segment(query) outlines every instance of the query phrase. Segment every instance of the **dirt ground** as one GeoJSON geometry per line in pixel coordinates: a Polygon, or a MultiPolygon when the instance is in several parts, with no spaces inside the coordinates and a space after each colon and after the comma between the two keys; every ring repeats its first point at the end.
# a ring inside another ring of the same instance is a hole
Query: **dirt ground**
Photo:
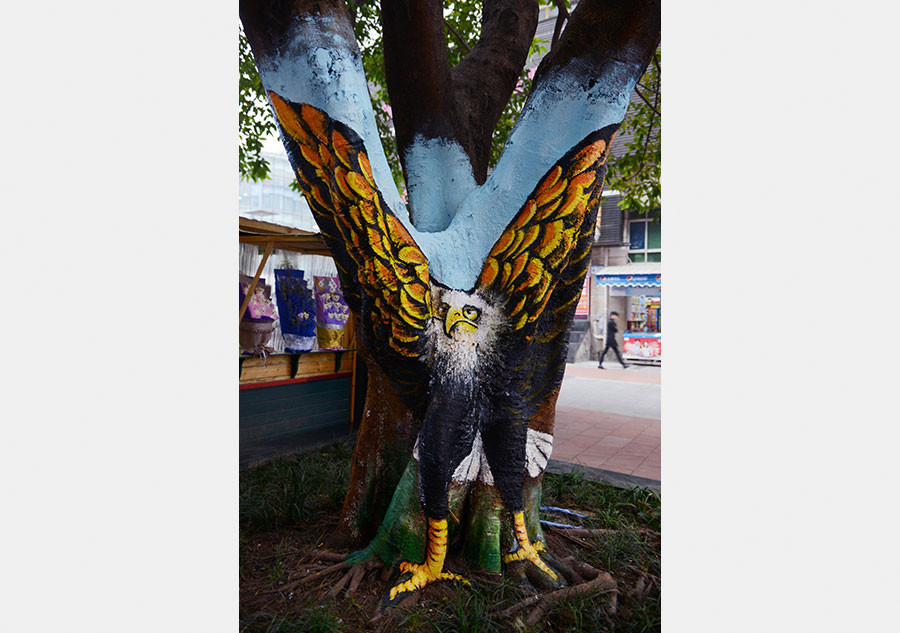
{"type": "MultiPolygon", "coordinates": [[[[515,603],[513,588],[507,587],[506,595],[486,606],[493,609],[495,617],[479,626],[464,628],[454,625],[453,618],[441,617],[449,605],[451,613],[464,592],[478,591],[493,597],[504,584],[503,577],[470,569],[459,559],[448,560],[448,568],[470,579],[473,586],[468,589],[449,582],[430,584],[414,599],[376,619],[386,592],[396,576],[395,571],[374,565],[366,569],[351,593],[352,569],[336,568],[338,563],[325,548],[325,541],[336,525],[336,516],[302,527],[284,528],[256,534],[247,542],[240,591],[242,631],[374,631],[380,633],[399,631],[471,630],[480,631],[523,629],[515,624],[515,617],[499,618],[495,616],[515,603]],[[447,628],[434,628],[434,619],[448,619],[447,628]],[[342,581],[342,588],[333,595],[328,594],[342,581]],[[310,615],[318,615],[319,625],[311,621],[310,615]]],[[[579,605],[585,610],[603,611],[611,630],[617,630],[614,617],[624,624],[634,616],[630,604],[658,600],[659,578],[630,565],[611,573],[619,593],[616,614],[609,614],[609,597],[595,594],[588,597],[594,605],[579,605]]],[[[580,558],[592,544],[572,531],[546,528],[547,548],[559,559],[580,558]]],[[[573,627],[578,616],[563,608],[552,610],[543,624],[547,631],[593,630],[573,627]]],[[[649,532],[641,535],[649,547],[659,549],[659,533],[649,532]]],[[[530,586],[520,588],[520,601],[528,598],[530,586]]],[[[515,614],[521,622],[528,616],[528,609],[524,608],[515,614]]],[[[650,626],[633,629],[645,631],[659,630],[650,626]]],[[[338,555],[350,552],[329,552],[338,555]]]]}
{"type": "Polygon", "coordinates": [[[359,569],[348,568],[341,560],[349,551],[328,550],[328,537],[334,533],[347,475],[346,465],[352,447],[338,446],[315,453],[295,456],[241,472],[240,630],[247,633],[406,632],[459,633],[518,631],[645,632],[660,631],[659,496],[645,489],[622,490],[572,474],[544,476],[542,519],[584,528],[566,529],[543,525],[549,553],[573,571],[566,590],[543,586],[540,591],[527,581],[521,563],[504,567],[504,574],[490,574],[471,568],[450,553],[446,568],[467,577],[471,585],[453,582],[433,583],[393,608],[381,609],[386,594],[398,572],[372,561],[359,569]],[[586,515],[582,518],[553,509],[560,507],[586,515]]]}

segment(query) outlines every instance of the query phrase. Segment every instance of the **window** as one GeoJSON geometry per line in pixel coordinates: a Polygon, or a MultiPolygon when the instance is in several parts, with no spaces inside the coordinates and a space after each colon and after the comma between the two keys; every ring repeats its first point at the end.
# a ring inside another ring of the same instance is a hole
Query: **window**
{"type": "Polygon", "coordinates": [[[661,227],[659,220],[641,219],[629,221],[629,237],[628,241],[629,247],[629,259],[633,262],[661,262],[661,227]]]}

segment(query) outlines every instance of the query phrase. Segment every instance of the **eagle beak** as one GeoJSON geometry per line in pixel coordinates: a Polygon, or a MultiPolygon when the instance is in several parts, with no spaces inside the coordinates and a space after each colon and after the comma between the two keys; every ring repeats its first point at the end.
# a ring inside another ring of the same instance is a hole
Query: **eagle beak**
{"type": "Polygon", "coordinates": [[[448,310],[445,319],[444,327],[446,335],[450,336],[455,327],[459,326],[468,332],[474,332],[478,327],[471,321],[464,317],[461,309],[453,307],[448,310]]]}

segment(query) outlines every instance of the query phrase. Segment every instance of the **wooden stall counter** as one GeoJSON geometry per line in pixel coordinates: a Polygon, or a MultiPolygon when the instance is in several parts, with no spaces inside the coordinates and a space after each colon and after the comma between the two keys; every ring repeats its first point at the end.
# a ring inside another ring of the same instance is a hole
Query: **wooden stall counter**
{"type": "Polygon", "coordinates": [[[352,416],[355,387],[355,350],[323,351],[299,353],[278,353],[263,358],[244,356],[239,357],[240,368],[239,393],[240,457],[241,465],[258,463],[272,457],[302,450],[348,436],[353,430],[352,416]]]}

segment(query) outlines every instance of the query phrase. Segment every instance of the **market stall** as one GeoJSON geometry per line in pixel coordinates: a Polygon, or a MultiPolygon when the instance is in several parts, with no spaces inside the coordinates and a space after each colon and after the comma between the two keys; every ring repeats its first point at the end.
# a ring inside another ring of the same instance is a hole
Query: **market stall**
{"type": "Polygon", "coordinates": [[[648,263],[631,263],[618,266],[594,267],[592,271],[597,287],[607,287],[610,297],[623,297],[625,307],[622,355],[626,360],[661,363],[661,264],[657,262],[648,263]]]}
{"type": "Polygon", "coordinates": [[[315,276],[305,280],[303,270],[274,270],[274,279],[263,279],[262,274],[273,251],[285,251],[331,257],[319,234],[241,217],[239,221],[239,239],[242,244],[258,246],[263,252],[254,275],[241,275],[239,321],[241,335],[239,350],[239,412],[241,464],[248,464],[277,453],[291,452],[318,442],[348,435],[352,430],[357,387],[357,369],[354,326],[336,278],[315,276]],[[269,339],[276,328],[282,339],[278,351],[269,346],[269,339]]]}

